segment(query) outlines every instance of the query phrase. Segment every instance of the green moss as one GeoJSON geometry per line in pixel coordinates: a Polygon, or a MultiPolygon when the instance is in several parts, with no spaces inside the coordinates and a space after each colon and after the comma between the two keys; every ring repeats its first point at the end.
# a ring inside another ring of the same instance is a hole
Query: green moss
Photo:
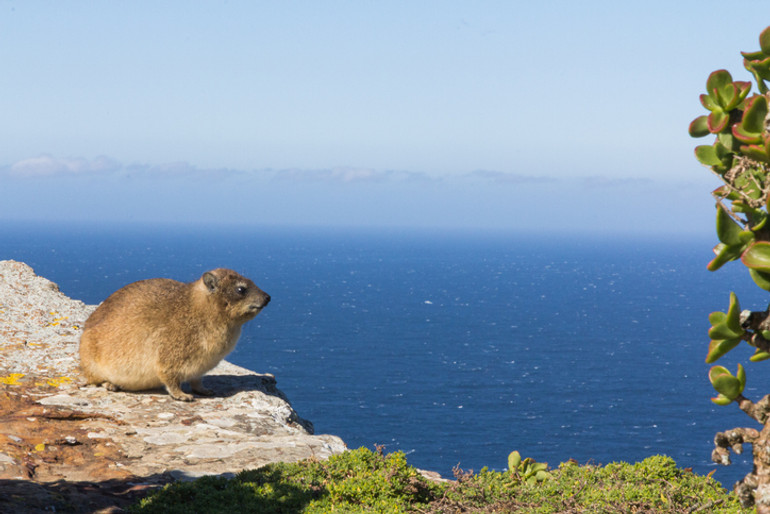
{"type": "Polygon", "coordinates": [[[436,484],[425,479],[407,463],[403,453],[398,452],[387,455],[361,448],[331,457],[326,461],[310,460],[291,464],[279,463],[240,473],[233,479],[206,477],[193,482],[171,484],[144,499],[131,510],[137,513],[279,513],[378,512],[383,513],[414,512],[437,513],[464,512],[510,512],[539,514],[566,512],[641,512],[680,513],[693,511],[731,513],[752,512],[740,508],[734,494],[729,494],[714,480],[678,468],[671,458],[656,455],[636,464],[612,463],[604,467],[566,463],[551,471],[549,478],[541,482],[529,483],[512,473],[491,471],[486,468],[475,474],[458,472],[457,481],[449,484],[436,484]]]}

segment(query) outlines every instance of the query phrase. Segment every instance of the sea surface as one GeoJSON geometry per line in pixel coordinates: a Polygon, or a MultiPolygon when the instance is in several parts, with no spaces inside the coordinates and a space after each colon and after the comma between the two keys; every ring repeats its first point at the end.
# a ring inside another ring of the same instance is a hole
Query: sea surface
{"type": "MultiPolygon", "coordinates": [[[[273,373],[299,414],[313,422],[317,433],[338,434],[352,448],[382,444],[389,451],[404,451],[410,464],[451,477],[453,467],[504,469],[510,450],[554,466],[571,458],[581,463],[633,462],[661,453],[703,475],[716,469],[715,477],[729,487],[750,470],[750,447],[728,467],[718,467],[710,461],[714,433],[739,426],[759,426],[733,405],[721,408],[709,402],[714,393],[707,379],[708,313],[726,309],[730,290],[738,292],[743,308],[764,310],[769,296],[754,286],[741,264],[734,263],[713,274],[705,270],[716,238],[550,235],[425,231],[103,225],[29,224],[7,223],[0,227],[0,258],[26,261],[39,274],[57,282],[65,294],[94,305],[128,282],[157,276],[192,282],[208,269],[228,266],[249,277],[273,297],[269,307],[247,326],[230,361],[255,371],[273,373]]],[[[748,364],[747,396],[756,400],[770,391],[768,363],[748,364]]],[[[740,346],[720,362],[733,370],[753,352],[740,346]]]]}

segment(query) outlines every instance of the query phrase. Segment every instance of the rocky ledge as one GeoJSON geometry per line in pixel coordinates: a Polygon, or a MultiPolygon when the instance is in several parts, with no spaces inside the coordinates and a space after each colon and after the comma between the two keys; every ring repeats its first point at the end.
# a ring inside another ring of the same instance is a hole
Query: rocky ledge
{"type": "Polygon", "coordinates": [[[112,392],[86,384],[78,369],[77,347],[81,328],[94,307],[63,295],[56,284],[36,275],[25,263],[0,260],[0,512],[119,512],[150,489],[171,481],[209,474],[228,475],[276,461],[294,461],[309,458],[323,459],[347,449],[340,438],[330,435],[313,435],[312,424],[298,416],[271,375],[258,374],[224,361],[204,378],[204,384],[216,393],[210,398],[197,397],[192,403],[174,401],[162,390],[140,393],[112,392]]]}

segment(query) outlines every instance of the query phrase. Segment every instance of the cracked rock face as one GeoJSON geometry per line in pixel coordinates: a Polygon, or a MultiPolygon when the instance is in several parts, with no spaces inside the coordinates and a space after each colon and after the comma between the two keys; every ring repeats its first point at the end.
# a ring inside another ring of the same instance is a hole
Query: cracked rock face
{"type": "Polygon", "coordinates": [[[259,374],[223,361],[204,378],[204,384],[216,393],[211,397],[197,397],[193,403],[175,401],[163,390],[135,393],[110,391],[87,385],[79,372],[77,349],[80,330],[93,308],[63,295],[55,284],[35,275],[29,266],[15,261],[0,261],[0,511],[45,512],[63,500],[86,511],[116,508],[146,493],[146,489],[175,479],[193,478],[207,474],[230,475],[277,461],[294,461],[310,458],[323,459],[347,449],[340,438],[330,435],[314,435],[312,424],[298,416],[271,376],[259,374]],[[15,494],[4,494],[9,486],[15,494]]]}

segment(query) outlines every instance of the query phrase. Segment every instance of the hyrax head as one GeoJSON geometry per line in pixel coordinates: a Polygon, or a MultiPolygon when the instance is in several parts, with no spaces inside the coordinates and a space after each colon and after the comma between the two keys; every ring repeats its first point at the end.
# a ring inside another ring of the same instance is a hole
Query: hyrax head
{"type": "Polygon", "coordinates": [[[253,318],[270,302],[270,296],[259,288],[250,280],[229,269],[220,268],[204,273],[201,278],[210,295],[218,302],[223,309],[225,316],[235,321],[244,322],[253,318]]]}

